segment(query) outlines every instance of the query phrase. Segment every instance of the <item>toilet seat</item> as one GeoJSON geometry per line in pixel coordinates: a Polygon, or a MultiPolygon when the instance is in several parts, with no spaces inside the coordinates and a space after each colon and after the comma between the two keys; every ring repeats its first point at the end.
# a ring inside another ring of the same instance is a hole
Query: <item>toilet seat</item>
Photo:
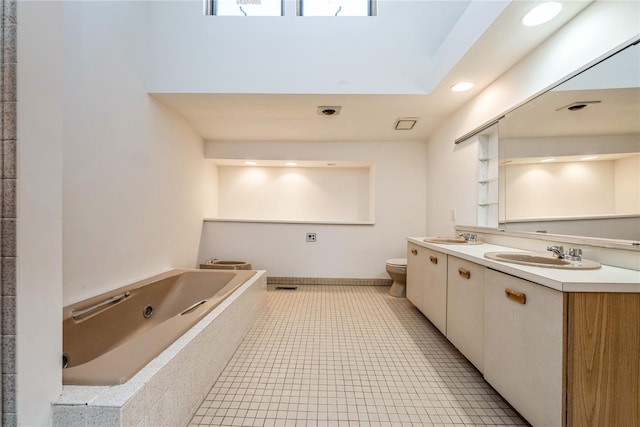
{"type": "Polygon", "coordinates": [[[394,258],[392,259],[388,259],[385,263],[390,266],[402,267],[406,267],[407,265],[407,258],[394,258]]]}

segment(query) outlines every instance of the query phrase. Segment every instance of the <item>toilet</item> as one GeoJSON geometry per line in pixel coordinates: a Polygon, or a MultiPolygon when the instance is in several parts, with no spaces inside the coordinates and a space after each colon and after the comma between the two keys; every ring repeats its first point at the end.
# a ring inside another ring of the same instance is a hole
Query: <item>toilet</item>
{"type": "Polygon", "coordinates": [[[210,259],[205,262],[200,264],[200,269],[214,269],[237,270],[251,270],[252,266],[250,262],[246,261],[232,260],[226,260],[210,259]]]}
{"type": "Polygon", "coordinates": [[[386,270],[393,281],[392,285],[389,291],[389,295],[396,297],[406,297],[406,280],[407,258],[395,258],[386,260],[386,270]]]}

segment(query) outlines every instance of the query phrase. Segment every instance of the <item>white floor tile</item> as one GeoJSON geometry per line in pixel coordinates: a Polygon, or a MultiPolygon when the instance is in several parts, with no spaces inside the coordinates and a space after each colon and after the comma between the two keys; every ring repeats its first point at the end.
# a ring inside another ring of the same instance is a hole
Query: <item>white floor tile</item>
{"type": "Polygon", "coordinates": [[[388,288],[380,286],[351,286],[301,285],[295,290],[277,290],[271,285],[267,291],[268,308],[252,327],[230,362],[220,376],[189,425],[272,426],[399,426],[528,425],[486,382],[480,374],[407,299],[390,297],[387,293],[388,288]]]}

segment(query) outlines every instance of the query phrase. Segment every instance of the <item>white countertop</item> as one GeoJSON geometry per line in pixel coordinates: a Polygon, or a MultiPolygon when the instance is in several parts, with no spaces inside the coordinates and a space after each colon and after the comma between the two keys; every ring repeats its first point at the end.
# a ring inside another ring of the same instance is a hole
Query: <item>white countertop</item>
{"type": "Polygon", "coordinates": [[[640,293],[640,271],[603,265],[599,269],[589,270],[583,270],[575,269],[569,270],[553,268],[537,267],[491,260],[484,257],[485,252],[530,252],[524,250],[484,243],[472,245],[458,244],[437,244],[425,242],[423,237],[408,237],[407,241],[417,245],[454,256],[527,280],[540,284],[559,291],[570,292],[623,292],[640,293]]]}

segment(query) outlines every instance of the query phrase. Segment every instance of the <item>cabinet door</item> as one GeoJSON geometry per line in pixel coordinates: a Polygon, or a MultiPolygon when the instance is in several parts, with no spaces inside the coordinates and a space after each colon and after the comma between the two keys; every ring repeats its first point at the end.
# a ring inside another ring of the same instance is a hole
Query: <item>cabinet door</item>
{"type": "Polygon", "coordinates": [[[483,372],[484,346],[484,267],[452,256],[448,256],[447,303],[447,337],[479,370],[483,372]]]}
{"type": "Polygon", "coordinates": [[[408,243],[407,264],[406,293],[407,298],[422,312],[424,312],[422,304],[424,281],[424,251],[427,249],[412,243],[408,243]]]}
{"type": "Polygon", "coordinates": [[[563,375],[563,335],[565,322],[564,299],[561,292],[496,271],[487,269],[485,273],[485,338],[484,377],[516,410],[534,426],[563,426],[563,375]]]}
{"type": "Polygon", "coordinates": [[[439,252],[426,249],[424,252],[424,285],[422,299],[423,313],[442,333],[446,335],[447,327],[447,255],[439,252]]]}

